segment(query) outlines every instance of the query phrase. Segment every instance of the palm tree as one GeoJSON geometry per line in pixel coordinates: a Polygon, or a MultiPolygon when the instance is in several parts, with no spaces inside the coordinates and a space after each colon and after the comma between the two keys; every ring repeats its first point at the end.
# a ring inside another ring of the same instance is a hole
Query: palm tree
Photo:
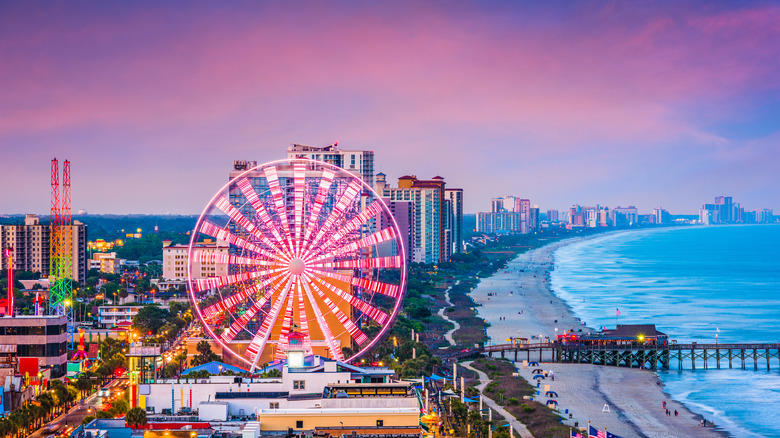
{"type": "Polygon", "coordinates": [[[52,413],[52,409],[53,409],[55,405],[55,401],[51,393],[47,391],[48,392],[44,392],[38,396],[38,400],[41,404],[41,407],[45,409],[47,415],[52,413]]]}
{"type": "Polygon", "coordinates": [[[147,424],[147,420],[146,411],[139,407],[134,407],[127,412],[126,417],[126,424],[132,428],[136,428],[147,424]]]}

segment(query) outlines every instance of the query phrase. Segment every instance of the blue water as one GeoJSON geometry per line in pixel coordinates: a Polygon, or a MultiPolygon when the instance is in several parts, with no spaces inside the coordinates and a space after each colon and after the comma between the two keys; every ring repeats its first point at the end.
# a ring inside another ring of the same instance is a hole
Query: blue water
{"type": "MultiPolygon", "coordinates": [[[[616,308],[621,311],[617,321],[621,324],[652,323],[679,343],[691,342],[708,343],[721,343],[757,342],[780,342],[780,225],[750,225],[656,229],[614,234],[564,246],[555,252],[555,269],[551,275],[551,285],[556,294],[568,302],[576,314],[593,327],[616,326],[616,308]]],[[[763,360],[763,370],[691,370],[660,372],[660,377],[670,395],[732,435],[739,437],[780,436],[780,364],[773,358],[769,372],[763,360]]]]}

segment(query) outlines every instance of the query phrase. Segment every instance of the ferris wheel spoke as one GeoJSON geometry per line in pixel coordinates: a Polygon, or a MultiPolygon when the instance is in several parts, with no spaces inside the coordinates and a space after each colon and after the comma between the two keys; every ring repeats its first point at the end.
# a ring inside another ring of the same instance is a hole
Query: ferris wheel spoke
{"type": "MultiPolygon", "coordinates": [[[[285,311],[275,354],[274,356],[274,360],[282,360],[285,358],[289,342],[288,336],[291,330],[293,314],[293,307],[295,299],[295,291],[288,294],[287,301],[286,311],[285,311]]],[[[297,282],[297,278],[293,283],[293,288],[297,282]]]]}
{"type": "Polygon", "coordinates": [[[386,323],[390,317],[385,312],[360,299],[329,282],[314,276],[313,279],[318,283],[332,292],[342,299],[347,301],[354,307],[381,325],[386,323]]]}
{"type": "Polygon", "coordinates": [[[332,231],[331,229],[336,225],[337,220],[343,216],[347,207],[358,197],[361,192],[361,184],[354,180],[352,180],[331,211],[322,227],[317,233],[314,238],[309,244],[307,248],[312,248],[328,233],[332,231]]]}
{"type": "Polygon", "coordinates": [[[230,217],[233,222],[245,229],[253,236],[271,248],[279,247],[272,241],[237,209],[229,203],[229,201],[222,196],[215,204],[218,208],[230,217]]]}
{"type": "Polygon", "coordinates": [[[362,211],[343,226],[337,230],[324,242],[315,250],[311,251],[308,257],[312,257],[325,251],[342,240],[345,237],[367,222],[373,217],[381,213],[381,201],[374,201],[369,207],[362,211]]]}
{"type": "Polygon", "coordinates": [[[317,263],[332,257],[336,257],[343,254],[363,248],[379,244],[396,238],[395,230],[391,227],[389,227],[374,233],[356,241],[344,245],[332,251],[320,255],[319,258],[312,260],[306,260],[307,265],[310,264],[317,264],[317,263]]]}
{"type": "Polygon", "coordinates": [[[245,281],[259,278],[280,272],[284,272],[288,268],[277,268],[267,270],[247,272],[222,276],[212,277],[208,277],[194,280],[194,292],[202,292],[214,288],[218,288],[234,284],[245,281]]]}
{"type": "Polygon", "coordinates": [[[231,244],[271,259],[277,260],[283,263],[288,263],[289,260],[267,250],[260,246],[246,240],[232,233],[228,230],[220,227],[208,221],[204,221],[200,228],[201,233],[214,237],[219,240],[227,241],[231,244]]]}
{"type": "Polygon", "coordinates": [[[209,321],[213,321],[224,312],[232,308],[247,298],[254,295],[270,284],[282,278],[284,273],[271,274],[271,275],[260,283],[241,290],[237,293],[230,296],[204,309],[203,312],[204,317],[209,321]]]}
{"type": "Polygon", "coordinates": [[[275,238],[278,245],[286,245],[285,241],[282,237],[279,231],[256,192],[249,182],[247,178],[242,178],[236,181],[236,184],[250,203],[259,217],[265,227],[270,231],[271,235],[275,238]]]}
{"type": "Polygon", "coordinates": [[[306,166],[302,164],[295,164],[293,173],[294,193],[294,230],[293,237],[295,240],[295,248],[294,252],[296,257],[299,257],[301,248],[303,233],[303,218],[304,200],[305,182],[306,166]]]}
{"type": "Polygon", "coordinates": [[[288,275],[285,275],[276,285],[268,290],[263,295],[260,300],[256,301],[251,307],[235,321],[231,325],[227,330],[223,332],[221,339],[226,342],[231,342],[235,337],[246,325],[262,308],[273,295],[288,283],[287,281],[288,275]]]}
{"type": "Polygon", "coordinates": [[[310,333],[308,325],[308,319],[306,313],[300,276],[296,280],[296,288],[298,304],[300,327],[300,331],[304,337],[304,349],[307,353],[312,352],[310,333]]]}
{"type": "Polygon", "coordinates": [[[361,258],[338,261],[330,262],[325,262],[309,263],[313,267],[317,267],[339,269],[376,268],[400,268],[402,265],[402,260],[401,256],[388,256],[390,257],[368,258],[361,258]]]}
{"type": "Polygon", "coordinates": [[[285,205],[284,202],[284,197],[281,191],[278,175],[274,167],[266,168],[264,172],[270,189],[277,213],[281,221],[284,232],[285,238],[290,249],[294,251],[294,246],[290,234],[290,228],[285,205]]]}
{"type": "Polygon", "coordinates": [[[290,289],[292,282],[288,277],[283,291],[273,304],[270,313],[264,318],[259,331],[256,333],[247,349],[247,353],[252,361],[252,366],[250,372],[254,372],[260,356],[265,347],[272,329],[278,319],[282,306],[286,299],[290,289]]]}
{"type": "Polygon", "coordinates": [[[329,326],[311,292],[310,287],[311,283],[308,279],[303,284],[309,302],[312,308],[319,326],[325,337],[326,342],[331,353],[337,360],[344,361],[344,356],[342,350],[338,345],[331,331],[329,326]]]}
{"type": "Polygon", "coordinates": [[[238,256],[221,253],[217,253],[213,251],[196,249],[193,252],[194,259],[200,263],[204,264],[224,264],[250,266],[282,266],[279,262],[269,260],[238,256]]]}
{"type": "Polygon", "coordinates": [[[311,269],[316,271],[319,275],[331,278],[335,280],[340,281],[378,293],[397,299],[400,297],[400,287],[396,285],[342,274],[326,271],[316,267],[312,267],[311,269]]]}
{"type": "Polygon", "coordinates": [[[344,314],[332,300],[323,293],[321,287],[313,287],[319,296],[325,303],[331,311],[337,318],[342,325],[348,332],[353,339],[360,345],[363,345],[368,339],[367,335],[358,328],[351,319],[344,314]]]}
{"type": "Polygon", "coordinates": [[[324,169],[318,187],[317,193],[312,206],[306,226],[304,230],[303,243],[303,248],[307,247],[312,231],[321,212],[322,207],[326,201],[329,190],[332,184],[335,173],[329,169],[324,169]]]}

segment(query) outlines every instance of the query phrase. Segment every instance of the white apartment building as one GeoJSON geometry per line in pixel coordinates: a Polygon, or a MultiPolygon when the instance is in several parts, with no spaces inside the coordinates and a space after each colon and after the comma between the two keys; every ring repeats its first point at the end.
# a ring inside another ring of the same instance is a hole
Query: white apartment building
{"type": "MultiPolygon", "coordinates": [[[[197,249],[210,255],[217,255],[213,258],[216,262],[204,262],[196,261],[193,266],[193,278],[202,278],[218,276],[223,276],[228,274],[228,263],[219,261],[221,255],[226,260],[229,253],[229,244],[224,241],[215,241],[208,239],[195,245],[197,249]]],[[[166,280],[187,280],[188,245],[171,245],[170,241],[167,240],[163,242],[163,278],[166,280]]]]}
{"type": "Polygon", "coordinates": [[[137,305],[139,306],[98,306],[98,327],[103,328],[109,328],[121,322],[132,322],[133,318],[143,306],[137,305]]]}

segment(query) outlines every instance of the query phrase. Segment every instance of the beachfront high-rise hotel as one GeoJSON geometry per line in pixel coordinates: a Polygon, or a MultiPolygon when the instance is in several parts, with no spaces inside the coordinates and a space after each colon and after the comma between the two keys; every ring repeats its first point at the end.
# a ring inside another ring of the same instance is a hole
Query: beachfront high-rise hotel
{"type": "Polygon", "coordinates": [[[407,255],[408,261],[434,264],[448,260],[453,253],[463,252],[463,189],[445,187],[444,177],[437,176],[429,180],[421,180],[413,175],[406,175],[398,178],[398,187],[391,187],[386,184],[385,175],[380,173],[377,177],[377,191],[391,208],[401,229],[408,223],[407,255]],[[398,216],[403,214],[410,214],[409,218],[398,216]],[[407,203],[410,208],[399,208],[407,203]]]}
{"type": "Polygon", "coordinates": [[[297,144],[293,144],[287,148],[287,153],[288,159],[302,158],[323,161],[349,171],[361,179],[370,187],[374,187],[374,152],[370,150],[343,150],[339,148],[338,143],[332,145],[321,147],[312,146],[297,144]]]}

